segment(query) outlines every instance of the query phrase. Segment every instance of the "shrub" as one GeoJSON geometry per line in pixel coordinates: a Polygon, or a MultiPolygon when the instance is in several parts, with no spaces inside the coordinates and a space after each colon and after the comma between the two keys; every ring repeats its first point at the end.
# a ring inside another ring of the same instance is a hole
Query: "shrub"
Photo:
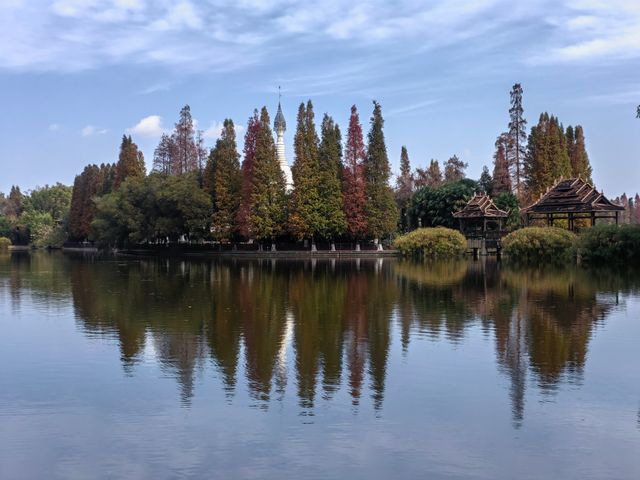
{"type": "Polygon", "coordinates": [[[462,255],[466,251],[467,243],[465,237],[458,231],[443,227],[437,227],[435,228],[420,228],[399,237],[395,239],[394,245],[402,254],[418,256],[429,258],[448,258],[462,255]]]}
{"type": "Polygon", "coordinates": [[[4,237],[0,237],[0,251],[7,250],[8,248],[12,243],[9,238],[4,237]]]}
{"type": "Polygon", "coordinates": [[[612,263],[631,264],[635,265],[640,264],[640,226],[636,225],[624,225],[620,226],[612,225],[601,225],[587,229],[581,233],[578,242],[578,249],[584,261],[590,263],[612,263]]]}
{"type": "Polygon", "coordinates": [[[576,238],[575,234],[563,229],[554,227],[528,227],[513,232],[506,236],[502,242],[504,253],[514,260],[527,263],[532,262],[545,262],[550,263],[567,261],[572,258],[575,248],[576,238]]]}

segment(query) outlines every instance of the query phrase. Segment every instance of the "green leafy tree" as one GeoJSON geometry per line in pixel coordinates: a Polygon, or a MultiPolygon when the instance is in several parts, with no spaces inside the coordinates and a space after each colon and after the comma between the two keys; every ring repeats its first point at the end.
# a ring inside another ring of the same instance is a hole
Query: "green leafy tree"
{"type": "Polygon", "coordinates": [[[300,104],[298,112],[296,132],[294,138],[294,151],[295,157],[292,169],[292,174],[294,187],[291,197],[289,223],[291,231],[298,239],[311,238],[313,248],[315,247],[314,238],[321,232],[324,221],[322,217],[322,204],[323,200],[320,195],[320,186],[321,178],[319,154],[319,140],[315,128],[313,107],[310,100],[306,105],[300,104]]]}
{"type": "Polygon", "coordinates": [[[345,233],[347,226],[346,216],[343,209],[343,199],[341,182],[342,166],[342,156],[341,133],[339,127],[330,116],[324,114],[321,130],[321,141],[319,149],[319,169],[320,181],[319,185],[320,209],[320,227],[317,232],[320,237],[331,240],[345,233]]]}
{"type": "Polygon", "coordinates": [[[34,211],[44,213],[48,213],[54,221],[63,221],[67,219],[69,212],[73,188],[59,183],[55,185],[49,186],[39,187],[30,192],[28,196],[24,198],[24,210],[29,211],[34,211]]]}
{"type": "Polygon", "coordinates": [[[453,216],[453,212],[460,210],[474,194],[478,189],[478,183],[469,179],[464,179],[457,182],[448,183],[438,187],[424,187],[420,189],[413,195],[409,211],[410,224],[413,228],[422,227],[430,227],[443,226],[451,228],[457,228],[457,223],[453,216]]]}
{"type": "Polygon", "coordinates": [[[75,177],[71,200],[68,224],[69,235],[72,240],[77,241],[82,241],[87,239],[90,235],[90,226],[94,218],[95,210],[95,199],[101,196],[111,192],[115,183],[115,173],[116,169],[115,165],[109,164],[103,164],[99,166],[95,165],[89,165],[84,168],[83,172],[75,177]]]}
{"type": "Polygon", "coordinates": [[[123,135],[120,150],[119,159],[116,165],[114,188],[117,188],[127,177],[145,177],[146,171],[143,154],[139,151],[138,147],[132,140],[131,136],[123,135]]]}
{"type": "Polygon", "coordinates": [[[251,215],[252,201],[254,186],[254,168],[258,141],[261,125],[257,110],[254,110],[253,115],[249,118],[244,140],[244,156],[241,168],[242,174],[240,206],[236,218],[236,230],[239,235],[244,238],[249,238],[252,236],[251,227],[251,215]]]}
{"type": "Polygon", "coordinates": [[[564,130],[557,118],[545,112],[540,117],[538,124],[532,127],[527,147],[527,154],[524,166],[524,173],[529,194],[534,197],[539,195],[561,178],[568,178],[572,174],[564,130]]]}
{"type": "Polygon", "coordinates": [[[286,217],[286,181],[278,161],[267,109],[263,106],[260,117],[259,128],[257,133],[253,173],[253,181],[251,199],[250,224],[253,235],[260,241],[271,240],[273,245],[276,237],[283,233],[286,217]]]}
{"type": "Polygon", "coordinates": [[[570,163],[573,177],[581,177],[591,184],[592,182],[592,170],[586,150],[584,134],[582,126],[578,125],[574,128],[569,125],[566,130],[567,153],[568,153],[570,163]]]}
{"type": "Polygon", "coordinates": [[[507,217],[506,226],[508,230],[514,230],[520,227],[521,222],[520,217],[520,208],[518,199],[512,192],[501,192],[493,198],[494,204],[500,209],[508,212],[509,216],[507,217]]]}
{"type": "Polygon", "coordinates": [[[232,239],[235,233],[235,221],[240,204],[241,188],[241,175],[239,159],[240,155],[237,150],[235,127],[231,119],[225,119],[221,136],[216,142],[216,146],[212,151],[212,162],[215,167],[215,172],[213,186],[213,233],[215,238],[221,241],[232,239]]]}
{"type": "Polygon", "coordinates": [[[390,170],[383,130],[384,122],[382,115],[380,104],[374,100],[374,108],[370,123],[370,130],[368,136],[368,145],[366,161],[364,163],[364,173],[366,184],[366,207],[368,231],[371,236],[377,240],[394,232],[396,228],[398,216],[393,191],[389,184],[390,170]]]}

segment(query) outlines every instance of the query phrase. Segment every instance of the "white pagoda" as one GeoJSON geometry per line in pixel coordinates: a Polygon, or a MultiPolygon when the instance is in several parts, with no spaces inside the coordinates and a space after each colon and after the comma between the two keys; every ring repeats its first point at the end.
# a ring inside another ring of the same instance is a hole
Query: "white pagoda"
{"type": "Polygon", "coordinates": [[[291,169],[286,159],[285,151],[284,134],[286,130],[286,122],[281,107],[280,100],[279,100],[277,113],[274,122],[274,129],[277,135],[276,145],[278,161],[285,177],[288,192],[293,188],[293,182],[291,169]]]}

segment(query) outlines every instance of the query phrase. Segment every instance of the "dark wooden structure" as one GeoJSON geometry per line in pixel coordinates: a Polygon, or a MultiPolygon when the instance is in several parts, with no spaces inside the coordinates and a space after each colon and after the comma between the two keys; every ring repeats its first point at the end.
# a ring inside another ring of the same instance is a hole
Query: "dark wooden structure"
{"type": "Polygon", "coordinates": [[[558,181],[534,203],[528,207],[521,210],[525,225],[529,225],[536,220],[544,220],[548,226],[553,226],[555,220],[567,220],[568,230],[575,231],[575,220],[585,219],[593,227],[598,219],[613,219],[618,224],[620,211],[624,211],[624,207],[614,204],[585,180],[579,177],[568,179],[562,179],[558,181]]]}
{"type": "Polygon", "coordinates": [[[458,219],[460,231],[468,238],[488,238],[486,237],[500,238],[503,227],[503,221],[508,217],[509,213],[498,208],[487,194],[475,194],[473,198],[468,202],[462,210],[453,213],[453,217],[458,219]]]}

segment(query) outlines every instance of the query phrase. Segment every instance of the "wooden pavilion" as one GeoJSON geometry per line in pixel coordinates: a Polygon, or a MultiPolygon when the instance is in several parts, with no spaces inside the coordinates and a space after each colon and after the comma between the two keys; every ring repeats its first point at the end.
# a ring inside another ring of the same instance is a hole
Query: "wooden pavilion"
{"type": "Polygon", "coordinates": [[[509,213],[500,209],[496,206],[488,195],[484,194],[474,194],[473,198],[459,211],[453,213],[453,217],[458,219],[460,231],[468,238],[486,238],[489,236],[499,238],[503,228],[503,221],[508,217],[509,213]]]}
{"type": "Polygon", "coordinates": [[[574,231],[576,220],[586,219],[593,227],[598,219],[613,219],[618,224],[620,211],[624,211],[624,207],[615,204],[606,198],[603,193],[598,191],[584,179],[579,178],[563,179],[558,181],[550,188],[534,203],[528,207],[521,210],[526,225],[530,225],[534,220],[544,220],[548,226],[553,226],[555,220],[567,220],[569,230],[574,231]]]}

